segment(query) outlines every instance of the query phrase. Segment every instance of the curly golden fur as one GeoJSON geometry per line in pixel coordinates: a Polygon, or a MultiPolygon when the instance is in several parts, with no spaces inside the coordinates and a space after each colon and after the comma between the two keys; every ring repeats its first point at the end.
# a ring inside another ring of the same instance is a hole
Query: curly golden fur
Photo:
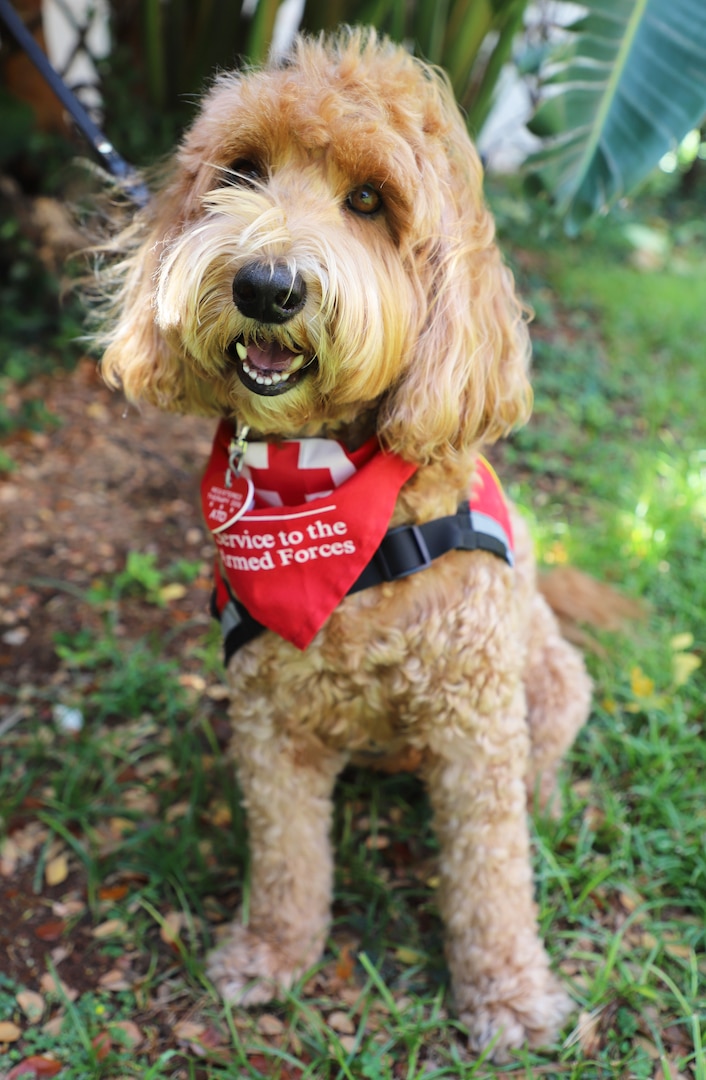
{"type": "MultiPolygon", "coordinates": [[[[151,205],[114,239],[106,283],[112,305],[103,338],[105,378],[130,396],[171,410],[201,412],[247,424],[262,439],[334,436],[353,449],[374,432],[384,447],[419,466],[401,492],[391,524],[420,523],[452,512],[467,495],[479,449],[527,418],[531,403],[527,320],[495,242],[493,220],[483,201],[480,163],[445,77],[371,31],[346,30],[331,38],[297,40],[287,61],[217,77],[151,205]],[[254,263],[287,281],[278,317],[264,317],[233,289],[238,273],[254,263]]],[[[347,596],[303,653],[269,631],[240,650],[230,663],[234,757],[248,815],[252,858],[250,921],[237,917],[209,959],[209,974],[226,998],[244,1005],[266,1001],[316,962],[324,946],[330,915],[332,868],[329,834],[335,777],[350,758],[366,760],[372,747],[417,763],[428,789],[441,848],[439,900],[456,1005],[476,1049],[493,1042],[496,1059],[525,1042],[535,1046],[556,1037],[571,1004],[552,974],[537,932],[529,856],[527,797],[550,801],[560,759],[587,715],[591,688],[580,658],[560,635],[554,617],[537,591],[527,531],[516,518],[516,567],[486,553],[449,552],[420,574],[347,596]]]]}

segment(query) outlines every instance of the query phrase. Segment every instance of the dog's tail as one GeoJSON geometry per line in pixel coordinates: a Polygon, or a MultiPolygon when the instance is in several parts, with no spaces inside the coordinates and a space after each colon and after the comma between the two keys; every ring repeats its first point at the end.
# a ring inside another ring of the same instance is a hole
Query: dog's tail
{"type": "Polygon", "coordinates": [[[643,602],[628,597],[612,587],[568,565],[540,575],[538,583],[539,589],[559,620],[563,635],[569,640],[582,647],[601,652],[603,648],[589,630],[624,631],[632,623],[643,621],[647,614],[647,606],[643,602]]]}

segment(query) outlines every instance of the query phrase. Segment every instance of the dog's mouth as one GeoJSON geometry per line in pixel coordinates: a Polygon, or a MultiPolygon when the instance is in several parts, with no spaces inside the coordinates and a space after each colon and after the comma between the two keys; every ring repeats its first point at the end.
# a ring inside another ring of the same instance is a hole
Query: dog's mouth
{"type": "Polygon", "coordinates": [[[312,369],[315,362],[315,356],[308,356],[303,352],[295,352],[274,341],[267,343],[246,342],[242,336],[232,340],[226,351],[233,364],[240,380],[247,389],[262,396],[273,396],[286,393],[301,382],[312,369]]]}

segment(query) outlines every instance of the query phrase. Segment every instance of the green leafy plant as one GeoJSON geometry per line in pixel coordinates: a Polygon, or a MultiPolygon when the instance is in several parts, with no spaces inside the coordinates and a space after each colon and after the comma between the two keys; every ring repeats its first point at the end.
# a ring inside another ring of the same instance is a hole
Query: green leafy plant
{"type": "Polygon", "coordinates": [[[570,27],[569,40],[550,60],[544,85],[552,92],[533,119],[532,129],[545,137],[545,146],[528,163],[551,191],[570,231],[575,232],[592,216],[607,209],[646,178],[662,157],[703,121],[706,109],[706,11],[701,0],[588,0],[586,13],[570,27]]]}

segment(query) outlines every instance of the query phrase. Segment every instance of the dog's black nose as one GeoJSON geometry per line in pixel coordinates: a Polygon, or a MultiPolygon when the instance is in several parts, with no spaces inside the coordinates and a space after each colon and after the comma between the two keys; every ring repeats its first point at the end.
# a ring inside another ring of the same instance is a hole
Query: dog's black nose
{"type": "Polygon", "coordinates": [[[243,315],[263,323],[285,323],[303,308],[306,297],[306,285],[301,275],[297,273],[293,276],[286,263],[271,263],[263,261],[253,261],[243,266],[236,275],[233,282],[233,295],[234,303],[243,315]]]}

